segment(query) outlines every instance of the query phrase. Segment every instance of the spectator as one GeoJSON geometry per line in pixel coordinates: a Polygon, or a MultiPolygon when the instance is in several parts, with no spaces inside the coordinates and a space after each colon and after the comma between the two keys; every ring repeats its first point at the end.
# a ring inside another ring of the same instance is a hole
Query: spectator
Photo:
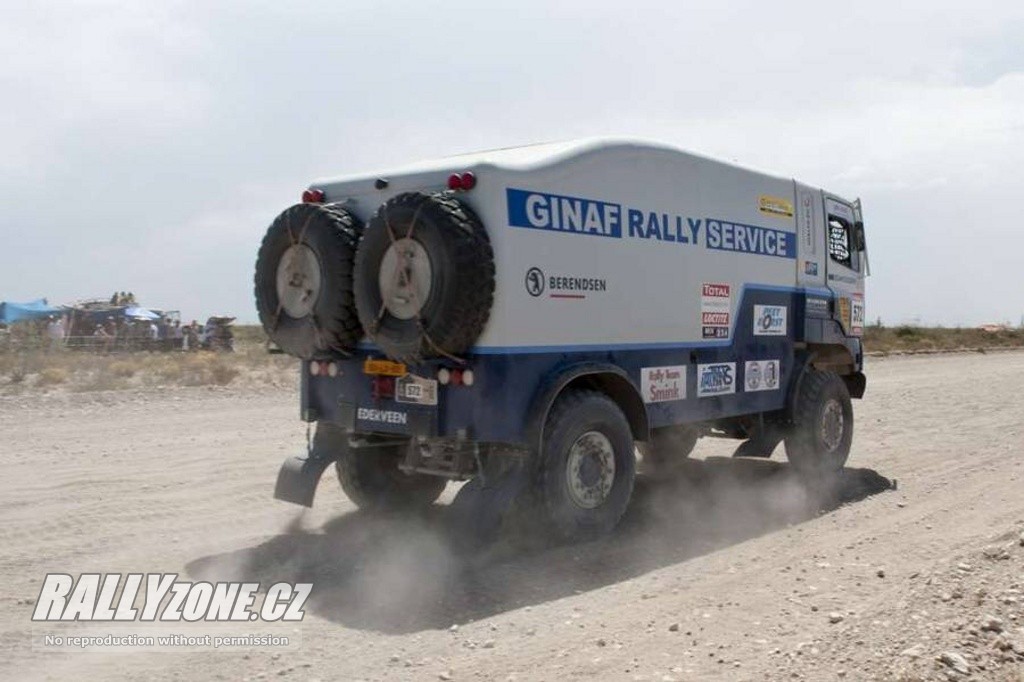
{"type": "Polygon", "coordinates": [[[94,342],[97,350],[107,350],[109,347],[109,342],[110,338],[103,325],[101,324],[97,324],[93,333],[94,342]]]}
{"type": "Polygon", "coordinates": [[[65,331],[63,319],[59,317],[51,317],[47,327],[47,334],[49,341],[49,346],[54,349],[60,349],[64,341],[65,331]]]}
{"type": "Polygon", "coordinates": [[[172,348],[175,350],[183,350],[184,334],[182,327],[181,329],[180,321],[176,320],[175,319],[172,330],[173,344],[172,348]]]}

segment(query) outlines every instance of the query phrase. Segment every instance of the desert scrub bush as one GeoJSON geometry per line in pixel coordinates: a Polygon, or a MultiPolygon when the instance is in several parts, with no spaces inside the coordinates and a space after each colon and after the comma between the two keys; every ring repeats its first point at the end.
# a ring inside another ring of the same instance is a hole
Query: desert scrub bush
{"type": "Polygon", "coordinates": [[[228,384],[240,374],[238,369],[221,360],[212,364],[209,369],[209,375],[212,383],[223,386],[228,384]]]}
{"type": "Polygon", "coordinates": [[[88,378],[74,387],[74,390],[82,392],[120,390],[130,387],[128,383],[124,378],[114,376],[102,371],[90,374],[88,378]]]}
{"type": "Polygon", "coordinates": [[[115,377],[124,378],[131,378],[139,371],[139,367],[136,362],[129,360],[114,360],[107,366],[107,371],[115,377]]]}
{"type": "Polygon", "coordinates": [[[66,383],[70,376],[68,370],[62,367],[46,367],[41,370],[36,381],[36,385],[41,387],[61,384],[66,383]]]}

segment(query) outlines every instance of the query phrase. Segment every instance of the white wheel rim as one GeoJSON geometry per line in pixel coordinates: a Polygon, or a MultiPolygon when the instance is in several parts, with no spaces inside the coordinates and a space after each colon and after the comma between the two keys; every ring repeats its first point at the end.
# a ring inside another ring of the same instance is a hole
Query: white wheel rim
{"type": "Polygon", "coordinates": [[[836,399],[831,399],[826,402],[823,411],[822,416],[820,433],[822,442],[829,452],[837,450],[841,443],[844,433],[845,421],[841,404],[836,399]]]}
{"type": "Polygon", "coordinates": [[[313,250],[305,244],[296,244],[289,247],[284,253],[278,265],[276,276],[276,289],[279,302],[284,311],[293,318],[302,318],[311,314],[319,296],[322,283],[320,262],[313,250]]]}
{"type": "Polygon", "coordinates": [[[412,319],[418,315],[427,301],[431,292],[432,268],[429,256],[420,242],[411,238],[403,238],[395,241],[389,246],[382,259],[378,280],[383,304],[388,312],[395,317],[402,320],[412,319]]]}
{"type": "Polygon", "coordinates": [[[569,495],[574,504],[583,509],[593,509],[602,504],[607,498],[613,486],[616,472],[614,450],[610,441],[604,434],[596,431],[588,431],[577,438],[570,449],[566,465],[567,483],[569,495]]]}

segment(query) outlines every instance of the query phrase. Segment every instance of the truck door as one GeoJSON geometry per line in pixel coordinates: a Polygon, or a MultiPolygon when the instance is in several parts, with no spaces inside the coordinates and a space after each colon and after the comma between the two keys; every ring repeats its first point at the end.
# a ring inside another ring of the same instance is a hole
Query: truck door
{"type": "Polygon", "coordinates": [[[859,202],[853,204],[832,196],[824,195],[825,241],[826,253],[825,264],[828,288],[832,291],[835,299],[835,315],[847,335],[858,336],[862,334],[864,321],[864,276],[866,272],[866,254],[863,225],[859,215],[859,202]]]}

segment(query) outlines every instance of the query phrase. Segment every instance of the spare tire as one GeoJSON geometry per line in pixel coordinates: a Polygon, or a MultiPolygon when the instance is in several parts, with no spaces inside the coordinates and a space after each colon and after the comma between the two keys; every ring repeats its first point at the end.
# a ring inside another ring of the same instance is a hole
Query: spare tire
{"type": "Polygon", "coordinates": [[[338,206],[314,204],[297,204],[282,212],[271,225],[264,238],[257,258],[255,276],[255,297],[260,320],[269,338],[285,352],[303,359],[351,348],[362,336],[352,290],[352,275],[355,252],[362,229],[360,221],[348,211],[338,206]]]}
{"type": "Polygon", "coordinates": [[[494,291],[494,263],[493,252],[483,224],[471,209],[447,193],[426,194],[414,192],[397,195],[382,205],[367,226],[356,255],[354,279],[355,299],[360,321],[370,339],[388,356],[396,360],[415,361],[425,357],[457,355],[468,350],[479,336],[489,317],[494,291]]]}

